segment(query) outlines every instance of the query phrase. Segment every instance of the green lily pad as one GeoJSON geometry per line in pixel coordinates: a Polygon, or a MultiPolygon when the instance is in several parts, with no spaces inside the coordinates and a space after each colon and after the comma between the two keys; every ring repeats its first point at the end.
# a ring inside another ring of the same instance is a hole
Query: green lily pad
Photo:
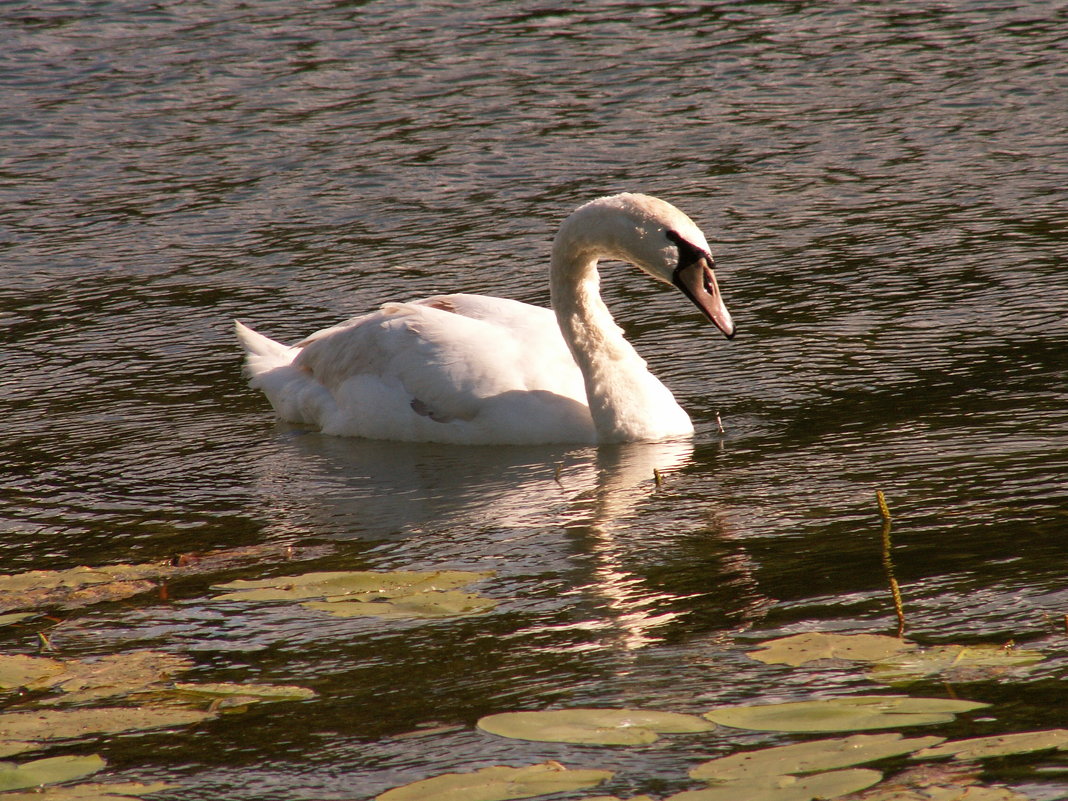
{"type": "Polygon", "coordinates": [[[407,596],[423,590],[444,590],[457,588],[493,576],[492,572],[446,571],[402,571],[392,572],[349,571],[345,572],[317,572],[259,580],[240,580],[214,586],[213,588],[231,591],[217,596],[213,600],[261,601],[292,600],[346,596],[356,596],[355,600],[368,600],[375,597],[388,597],[407,596]]]}
{"type": "Polygon", "coordinates": [[[913,649],[890,657],[873,666],[870,675],[873,680],[884,684],[897,685],[912,683],[937,674],[945,680],[957,682],[964,681],[986,680],[1015,668],[1036,663],[1044,659],[1044,655],[1037,651],[1009,648],[993,645],[977,645],[971,646],[950,645],[918,649],[913,649]]]}
{"type": "Polygon", "coordinates": [[[485,768],[471,773],[448,773],[389,790],[377,797],[376,801],[479,801],[506,801],[592,787],[612,777],[613,772],[602,770],[570,770],[555,762],[548,762],[520,768],[498,766],[485,768]]]}
{"type": "Polygon", "coordinates": [[[28,792],[16,792],[3,795],[3,801],[135,801],[143,796],[169,789],[174,789],[178,786],[160,782],[149,784],[128,782],[126,783],[88,783],[75,785],[38,788],[28,792]]]}
{"type": "Polygon", "coordinates": [[[106,763],[98,754],[88,756],[64,756],[41,759],[20,764],[10,763],[0,763],[0,791],[15,790],[68,781],[86,776],[105,767],[106,763]]]}
{"type": "Polygon", "coordinates": [[[1068,750],[1068,730],[1062,729],[1048,730],[982,737],[948,742],[941,745],[926,748],[912,755],[914,759],[933,759],[950,756],[956,760],[967,761],[1047,750],[1068,750]]]}
{"type": "Polygon", "coordinates": [[[928,725],[950,722],[955,714],[988,706],[983,703],[950,699],[918,698],[903,696],[880,695],[843,697],[822,700],[763,705],[717,707],[703,716],[722,725],[736,728],[765,731],[805,732],[858,731],[916,725],[928,725]]]}
{"type": "Polygon", "coordinates": [[[867,769],[848,769],[804,776],[780,775],[725,783],[707,788],[682,792],[668,797],[667,801],[750,801],[811,801],[815,799],[830,799],[856,792],[876,784],[883,778],[880,772],[867,769]]]}
{"type": "Polygon", "coordinates": [[[428,590],[409,595],[396,596],[388,598],[374,597],[367,600],[352,600],[350,596],[335,596],[323,601],[304,602],[303,607],[327,612],[338,617],[367,616],[395,619],[427,618],[477,615],[493,609],[497,604],[494,600],[475,594],[454,591],[434,591],[428,590]]]}
{"type": "Polygon", "coordinates": [[[830,659],[872,662],[879,661],[910,648],[909,644],[899,638],[872,634],[842,634],[818,632],[806,632],[759,643],[762,650],[747,652],[747,656],[768,664],[782,664],[797,666],[810,662],[830,659]]]}
{"type": "Polygon", "coordinates": [[[486,716],[478,720],[477,727],[489,733],[510,738],[534,741],[613,745],[628,745],[649,743],[658,739],[658,733],[692,733],[712,730],[714,726],[696,716],[675,713],[630,709],[600,708],[577,708],[557,710],[503,713],[486,716]]]}
{"type": "Polygon", "coordinates": [[[11,655],[0,655],[0,689],[11,689],[30,685],[41,680],[57,676],[65,672],[66,668],[64,663],[58,660],[48,658],[17,654],[11,655]]]}
{"type": "Polygon", "coordinates": [[[174,689],[185,694],[210,698],[237,697],[246,702],[305,700],[316,697],[316,692],[300,686],[229,683],[201,684],[175,683],[174,689]]]}
{"type": "Polygon", "coordinates": [[[6,712],[0,715],[0,741],[41,741],[78,738],[91,735],[155,729],[189,725],[214,717],[214,713],[179,707],[102,707],[68,710],[47,709],[30,711],[6,712]]]}
{"type": "Polygon", "coordinates": [[[945,737],[928,737],[905,739],[898,732],[874,735],[854,735],[842,738],[818,740],[737,753],[703,763],[690,771],[689,775],[695,779],[718,782],[767,777],[772,775],[813,773],[852,766],[913,752],[943,742],[945,737]]]}

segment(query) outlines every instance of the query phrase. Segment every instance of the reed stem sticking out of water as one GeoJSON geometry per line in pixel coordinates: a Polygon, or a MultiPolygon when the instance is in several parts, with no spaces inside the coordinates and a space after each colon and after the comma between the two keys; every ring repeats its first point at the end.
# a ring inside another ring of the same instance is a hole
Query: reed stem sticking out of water
{"type": "Polygon", "coordinates": [[[883,522],[882,533],[882,560],[887,576],[898,622],[897,636],[903,639],[905,630],[905,618],[901,593],[898,583],[894,575],[891,553],[892,544],[891,539],[891,515],[882,490],[877,490],[876,496],[883,522]]]}

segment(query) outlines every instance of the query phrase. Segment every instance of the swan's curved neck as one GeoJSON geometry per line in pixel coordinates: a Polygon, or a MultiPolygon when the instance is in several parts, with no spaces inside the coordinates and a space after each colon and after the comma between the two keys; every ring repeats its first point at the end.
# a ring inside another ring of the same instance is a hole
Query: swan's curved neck
{"type": "Polygon", "coordinates": [[[584,377],[588,404],[600,443],[681,436],[692,432],[692,424],[666,387],[648,372],[645,362],[625,338],[600,296],[597,264],[601,257],[614,257],[590,245],[588,235],[569,236],[566,224],[554,244],[550,280],[551,301],[562,335],[584,377]]]}

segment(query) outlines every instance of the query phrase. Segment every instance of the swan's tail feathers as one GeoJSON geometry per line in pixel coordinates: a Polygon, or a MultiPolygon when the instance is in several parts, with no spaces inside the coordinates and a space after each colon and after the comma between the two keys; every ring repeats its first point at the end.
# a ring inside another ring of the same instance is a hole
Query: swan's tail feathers
{"type": "Polygon", "coordinates": [[[246,353],[246,365],[254,384],[259,377],[277,368],[289,365],[301,349],[286,346],[258,333],[235,319],[235,332],[246,353]]]}

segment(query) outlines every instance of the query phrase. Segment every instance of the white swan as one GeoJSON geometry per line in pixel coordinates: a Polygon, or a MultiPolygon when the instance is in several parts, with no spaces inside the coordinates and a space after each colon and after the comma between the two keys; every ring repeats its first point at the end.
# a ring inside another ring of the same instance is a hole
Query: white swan
{"type": "Polygon", "coordinates": [[[736,330],[718,289],[707,241],[695,224],[671,204],[650,196],[626,193],[598,199],[581,206],[564,221],[553,243],[550,273],[552,310],[500,298],[464,294],[444,295],[406,303],[386,303],[381,309],[318,332],[292,347],[272,341],[238,322],[235,330],[246,352],[251,385],[262,389],[281,419],[316,426],[324,433],[392,440],[479,444],[592,443],[670,439],[693,434],[692,421],[626,340],[599,295],[599,259],[630,261],[654,278],[676,285],[730,339],[736,330]]]}

